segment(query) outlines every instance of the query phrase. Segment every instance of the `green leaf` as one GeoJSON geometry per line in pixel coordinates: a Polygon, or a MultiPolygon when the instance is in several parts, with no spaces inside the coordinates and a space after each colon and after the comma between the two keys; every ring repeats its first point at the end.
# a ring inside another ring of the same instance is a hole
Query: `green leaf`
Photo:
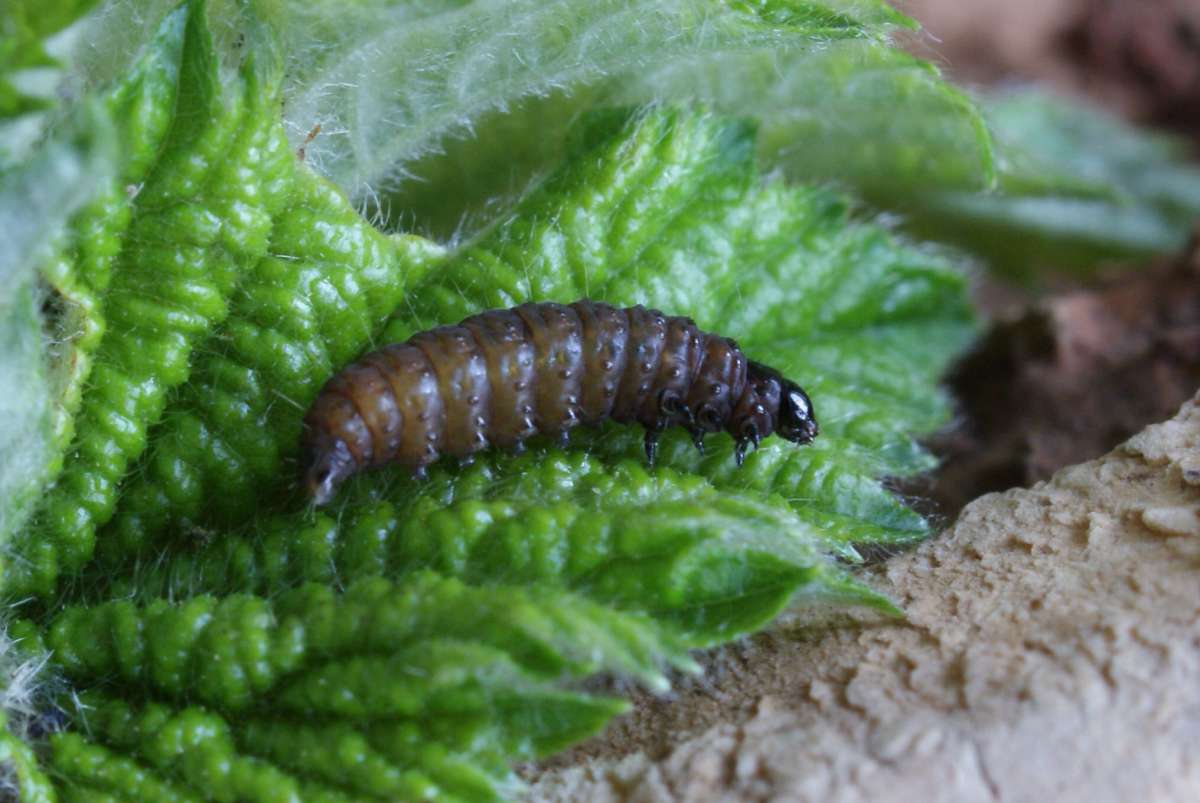
{"type": "MultiPolygon", "coordinates": [[[[950,357],[972,337],[962,276],[936,257],[904,246],[877,227],[849,223],[842,200],[825,192],[756,180],[752,169],[753,139],[746,125],[700,115],[651,112],[623,123],[620,117],[594,121],[568,168],[529,196],[511,219],[455,258],[414,293],[384,334],[392,342],[435,324],[458,320],[478,309],[509,306],[527,300],[560,300],[588,296],[620,304],[639,302],[690,315],[701,327],[735,337],[749,356],[774,365],[812,391],[824,434],[812,448],[800,449],[770,439],[741,472],[732,468],[730,439],[717,436],[707,458],[700,458],[678,432],[663,443],[664,464],[705,474],[719,488],[753,488],[793,499],[796,511],[837,514],[886,531],[885,540],[900,542],[921,537],[925,525],[879,488],[874,478],[882,474],[904,475],[930,467],[911,437],[940,425],[948,413],[944,398],[929,389],[950,357]]],[[[593,438],[589,445],[608,456],[637,458],[641,439],[627,431],[593,438]]],[[[855,539],[853,526],[834,530],[844,541],[855,539]]]]}
{"type": "Polygon", "coordinates": [[[229,592],[239,589],[264,593],[308,581],[344,583],[371,576],[393,577],[427,568],[472,582],[564,586],[615,607],[646,611],[670,623],[690,646],[705,646],[765,625],[803,585],[816,597],[826,582],[839,583],[841,575],[816,547],[826,535],[786,509],[780,499],[765,507],[760,497],[719,491],[702,478],[662,469],[652,474],[630,459],[611,466],[580,451],[545,454],[542,450],[521,458],[490,457],[459,474],[441,469],[423,488],[389,488],[382,496],[366,482],[332,515],[319,514],[307,521],[284,515],[267,520],[248,538],[225,538],[135,572],[130,586],[99,585],[94,593],[103,595],[229,592]]]}
{"type": "Polygon", "coordinates": [[[9,730],[6,716],[0,712],[0,793],[26,803],[52,803],[55,799],[54,791],[50,781],[39,765],[38,759],[31,747],[20,738],[9,730]]]}
{"type": "MultiPolygon", "coordinates": [[[[219,538],[165,560],[143,541],[111,539],[119,548],[91,581],[99,595],[254,591],[265,595],[306,580],[340,584],[371,575],[391,577],[426,566],[473,581],[560,584],[606,603],[668,619],[690,644],[710,644],[763,625],[803,586],[811,594],[848,587],[827,555],[856,559],[855,543],[899,545],[924,537],[928,526],[884,489],[877,477],[925,470],[930,460],[910,439],[944,421],[947,405],[930,389],[946,362],[973,332],[959,275],[931,256],[902,246],[878,228],[847,222],[843,202],[826,193],[756,179],[753,132],[746,124],[700,114],[651,111],[600,114],[579,132],[577,157],[524,201],[516,216],[434,270],[411,291],[381,338],[388,342],[484,308],[589,295],[619,303],[644,302],[690,312],[701,324],[736,336],[751,356],[773,361],[812,389],[826,434],[806,450],[770,440],[737,471],[726,435],[710,438],[710,456],[700,459],[681,435],[665,439],[662,468],[652,475],[641,469],[641,435],[627,427],[577,434],[572,452],[543,449],[521,461],[499,456],[423,485],[410,484],[399,470],[366,477],[333,517],[307,513],[264,517],[241,538],[219,538]],[[143,568],[120,571],[138,547],[143,568]]],[[[203,457],[203,445],[274,436],[260,421],[210,419],[204,441],[179,450],[181,468],[162,477],[188,477],[187,488],[222,489],[202,519],[199,505],[175,511],[179,526],[214,530],[214,522],[254,517],[260,501],[240,498],[238,475],[203,457]]],[[[287,331],[299,353],[326,352],[329,333],[305,326],[287,331]]],[[[277,405],[293,422],[277,432],[273,456],[295,447],[299,410],[277,405]]],[[[252,410],[258,397],[230,384],[225,407],[252,410]]],[[[165,480],[156,509],[162,515],[183,494],[165,480]]],[[[270,370],[271,360],[259,358],[237,376],[270,370]]],[[[260,314],[275,321],[292,308],[287,306],[260,314]]],[[[328,367],[311,371],[310,393],[328,367]]],[[[125,509],[139,510],[136,490],[125,509]]],[[[243,387],[280,383],[248,379],[243,387]]]]}
{"type": "Polygon", "coordinates": [[[53,422],[55,457],[60,458],[74,436],[74,422],[91,369],[106,328],[103,297],[111,282],[113,266],[133,218],[128,196],[144,181],[148,166],[155,157],[169,129],[176,92],[187,17],[180,8],[163,20],[153,47],[147,49],[132,69],[129,76],[98,105],[114,123],[116,139],[124,146],[112,156],[113,165],[107,174],[101,173],[95,198],[71,221],[71,234],[40,269],[53,309],[46,322],[50,333],[51,391],[56,402],[53,422]]]}
{"type": "Polygon", "coordinates": [[[1200,171],[1189,165],[1185,144],[1167,137],[1140,131],[1100,110],[1037,90],[1024,90],[988,98],[986,110],[1000,156],[1000,178],[997,190],[989,194],[933,191],[920,187],[911,195],[879,188],[877,199],[911,216],[911,229],[921,235],[946,240],[972,250],[1010,276],[1034,278],[1040,270],[1083,270],[1114,259],[1143,259],[1150,255],[1175,251],[1183,246],[1200,211],[1200,171]]]}
{"type": "Polygon", "coordinates": [[[36,267],[51,258],[71,216],[110,180],[109,167],[113,146],[111,127],[102,109],[89,105],[33,158],[18,168],[0,172],[0,225],[6,234],[0,247],[0,376],[4,377],[6,391],[0,399],[0,507],[0,576],[7,568],[9,542],[24,524],[45,482],[53,474],[58,456],[54,435],[57,398],[51,370],[44,355],[44,341],[39,310],[45,300],[36,283],[36,267]]]}
{"type": "Polygon", "coordinates": [[[0,171],[16,166],[29,156],[35,142],[44,135],[58,101],[57,95],[66,74],[46,40],[85,13],[96,0],[8,0],[0,13],[0,171]]]}
{"type": "MultiPolygon", "coordinates": [[[[31,508],[47,478],[52,460],[50,447],[50,395],[44,370],[40,324],[33,281],[30,277],[21,281],[12,297],[0,305],[0,369],[13,384],[0,403],[0,448],[7,457],[0,465],[0,547],[7,547],[9,539],[26,523],[31,508]]],[[[0,562],[0,572],[7,568],[4,562],[0,562]]]]}
{"type": "Polygon", "coordinates": [[[51,740],[49,763],[60,780],[58,787],[63,799],[70,801],[113,802],[132,799],[162,801],[166,803],[190,803],[204,799],[156,776],[132,759],[118,752],[88,742],[82,735],[75,733],[56,734],[51,740]]]}
{"type": "Polygon", "coordinates": [[[666,657],[685,667],[691,663],[647,623],[557,591],[499,587],[475,588],[428,573],[417,573],[400,587],[379,578],[365,579],[340,596],[324,585],[301,585],[273,601],[251,595],[196,596],[175,605],[159,599],[142,608],[121,600],[92,607],[67,607],[47,628],[47,645],[66,674],[78,678],[116,678],[125,683],[142,684],[169,697],[195,699],[228,712],[257,707],[261,696],[315,657],[336,658],[395,649],[433,638],[473,639],[506,651],[519,665],[548,678],[564,672],[581,676],[600,671],[623,671],[661,687],[658,663],[666,657]]]}
{"type": "MultiPolygon", "coordinates": [[[[354,136],[327,136],[312,145],[309,153],[338,184],[358,189],[377,185],[435,148],[451,134],[466,132],[485,114],[549,92],[580,89],[694,55],[729,48],[756,50],[816,47],[831,40],[880,34],[879,3],[859,4],[869,12],[867,20],[856,18],[851,3],[836,12],[826,4],[806,2],[733,3],[684,0],[644,2],[517,1],[513,2],[367,4],[337,23],[342,32],[369,27],[365,35],[346,36],[346,49],[324,53],[321,62],[305,66],[304,86],[288,93],[288,118],[300,132],[319,122],[332,132],[347,130],[353,114],[354,136]]],[[[333,4],[311,3],[310,11],[328,20],[333,4]]]]}
{"type": "Polygon", "coordinates": [[[726,113],[754,115],[763,121],[763,155],[777,156],[800,176],[886,182],[894,180],[976,189],[992,179],[990,143],[975,108],[926,66],[892,49],[885,41],[893,27],[914,24],[883,2],[684,0],[522,2],[363,3],[352,7],[312,1],[283,25],[299,58],[287,96],[289,130],[296,144],[318,123],[323,129],[306,150],[324,174],[385,210],[400,210],[400,221],[447,235],[502,196],[521,192],[532,179],[562,160],[567,129],[580,113],[597,105],[704,99],[726,113]]]}
{"type": "Polygon", "coordinates": [[[748,115],[760,121],[759,154],[765,165],[782,167],[790,178],[807,181],[836,181],[871,193],[885,188],[893,192],[939,189],[968,191],[984,189],[995,181],[990,133],[972,100],[942,80],[934,66],[871,40],[851,39],[808,50],[730,51],[705,54],[646,73],[616,96],[632,103],[646,97],[692,97],[724,112],[748,115]]]}
{"type": "Polygon", "coordinates": [[[608,671],[627,673],[665,689],[660,665],[694,666],[666,635],[645,618],[617,612],[562,592],[496,586],[476,589],[429,573],[417,573],[398,585],[379,579],[354,584],[341,596],[324,586],[304,585],[270,600],[250,595],[198,596],[176,604],[158,601],[142,606],[120,601],[65,609],[48,624],[46,641],[61,668],[79,688],[96,687],[78,700],[89,741],[71,733],[53,735],[50,766],[58,773],[129,794],[142,789],[215,800],[290,800],[314,783],[333,800],[375,795],[390,798],[496,799],[513,781],[505,760],[537,757],[589,733],[625,707],[619,701],[561,688],[561,679],[608,671]]]}
{"type": "Polygon", "coordinates": [[[123,179],[145,169],[129,208],[110,192],[83,224],[77,266],[51,270],[50,283],[63,288],[67,304],[84,297],[96,327],[81,326],[79,350],[88,356],[90,372],[65,382],[64,406],[78,408],[73,426],[59,428],[64,437],[74,431],[61,476],[45,501],[37,522],[15,548],[19,556],[5,578],[10,593],[50,592],[60,572],[76,570],[92,555],[95,529],[113,515],[118,485],[130,463],[145,447],[146,429],[161,416],[168,392],[188,379],[192,349],[228,311],[227,300],[247,266],[266,252],[272,216],[286,199],[292,167],[278,119],[278,72],[268,49],[247,57],[237,79],[223,87],[201,3],[170,14],[140,68],[108,97],[109,105],[135,114],[129,120],[135,131],[123,179]],[[173,52],[178,52],[177,91],[164,87],[175,83],[173,52]],[[83,379],[87,379],[87,391],[75,402],[83,379]]]}
{"type": "Polygon", "coordinates": [[[363,220],[338,191],[305,171],[298,171],[287,206],[274,219],[270,251],[249,270],[229,302],[229,316],[198,349],[190,382],[169,403],[161,421],[148,435],[150,447],[125,488],[121,508],[100,541],[103,560],[120,560],[127,552],[167,538],[175,527],[229,525],[240,521],[267,496],[283,497],[290,491],[291,475],[279,468],[296,464],[303,414],[330,373],[371,345],[380,325],[402,299],[409,282],[442,259],[442,250],[426,240],[410,236],[385,237],[363,220]]]}

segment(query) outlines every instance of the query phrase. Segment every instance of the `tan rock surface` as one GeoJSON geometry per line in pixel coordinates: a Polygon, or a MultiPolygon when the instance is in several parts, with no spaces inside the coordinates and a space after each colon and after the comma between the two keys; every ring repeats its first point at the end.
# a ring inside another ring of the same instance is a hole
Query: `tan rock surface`
{"type": "Polygon", "coordinates": [[[1200,801],[1200,394],[1170,421],[1151,427],[1099,460],[1064,469],[1044,484],[979,498],[940,537],[877,568],[867,579],[899,600],[911,618],[907,624],[868,622],[831,632],[789,625],[714,658],[709,677],[670,700],[642,700],[635,712],[572,757],[576,763],[549,770],[534,783],[531,798],[547,801],[772,800],[871,801],[1200,801]]]}

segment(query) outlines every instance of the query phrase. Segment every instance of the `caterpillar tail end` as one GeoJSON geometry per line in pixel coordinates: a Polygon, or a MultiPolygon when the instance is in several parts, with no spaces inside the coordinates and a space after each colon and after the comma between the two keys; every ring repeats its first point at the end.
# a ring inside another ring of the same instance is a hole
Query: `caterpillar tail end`
{"type": "Polygon", "coordinates": [[[355,471],[355,463],[347,445],[341,439],[334,439],[327,449],[309,450],[304,463],[303,485],[308,496],[316,506],[327,505],[332,499],[342,482],[355,471]]]}

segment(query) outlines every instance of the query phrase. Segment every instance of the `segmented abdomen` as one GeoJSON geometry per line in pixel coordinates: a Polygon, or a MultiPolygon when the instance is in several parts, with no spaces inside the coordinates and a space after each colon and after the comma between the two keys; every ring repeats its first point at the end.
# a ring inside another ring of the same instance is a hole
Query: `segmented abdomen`
{"type": "Polygon", "coordinates": [[[477,314],[454,326],[439,327],[371,353],[327,383],[305,421],[312,432],[338,430],[359,466],[397,461],[417,468],[444,456],[465,457],[491,445],[510,447],[535,434],[558,434],[580,423],[594,424],[607,418],[657,427],[662,416],[655,396],[673,389],[683,400],[700,377],[708,378],[709,394],[717,399],[738,395],[745,380],[745,359],[729,341],[702,333],[689,318],[667,316],[640,306],[621,309],[586,299],[572,304],[538,303],[477,314]]]}
{"type": "Polygon", "coordinates": [[[468,318],[457,325],[439,327],[369,354],[327,382],[306,417],[305,456],[309,490],[319,503],[327,500],[340,480],[362,468],[395,461],[419,470],[444,455],[463,458],[490,446],[515,447],[534,434],[562,435],[578,424],[596,424],[609,417],[618,422],[638,422],[647,428],[647,453],[652,461],[657,434],[675,423],[689,428],[699,448],[704,434],[727,429],[739,442],[739,463],[747,446],[775,431],[783,386],[793,387],[774,370],[747,361],[733,340],[700,331],[689,318],[669,316],[639,305],[623,309],[584,299],[571,304],[529,303],[507,310],[492,310],[468,318]]]}

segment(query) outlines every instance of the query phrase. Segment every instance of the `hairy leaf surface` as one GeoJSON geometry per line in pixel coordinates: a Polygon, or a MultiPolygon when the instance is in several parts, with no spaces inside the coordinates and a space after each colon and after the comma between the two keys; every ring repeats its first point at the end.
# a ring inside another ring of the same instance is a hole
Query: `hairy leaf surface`
{"type": "Polygon", "coordinates": [[[396,584],[377,578],[354,583],[341,594],[324,585],[302,585],[270,599],[240,593],[137,604],[118,600],[91,607],[67,607],[47,622],[45,643],[68,678],[88,691],[78,703],[87,738],[70,731],[50,737],[50,767],[70,783],[97,784],[123,794],[137,793],[143,783],[195,799],[289,800],[313,787],[327,799],[438,797],[442,799],[492,799],[514,783],[506,762],[540,756],[592,732],[624,707],[621,701],[564,689],[561,681],[604,671],[630,675],[655,688],[666,689],[663,667],[695,668],[669,635],[644,617],[613,610],[573,595],[548,589],[493,586],[478,588],[420,571],[396,584]]]}
{"type": "MultiPolygon", "coordinates": [[[[322,131],[310,148],[321,169],[361,197],[380,198],[381,209],[440,233],[449,234],[500,196],[516,192],[563,157],[567,130],[578,114],[594,105],[701,100],[726,113],[755,116],[761,121],[763,156],[802,177],[971,189],[987,186],[993,175],[990,139],[974,106],[927,66],[892,49],[885,40],[893,27],[914,25],[883,2],[754,2],[678,0],[643,2],[557,2],[390,3],[361,10],[371,29],[363,38],[351,34],[361,22],[352,14],[332,19],[324,3],[308,5],[309,16],[357,46],[342,59],[340,47],[324,48],[297,68],[305,77],[305,86],[289,93],[288,120],[294,142],[320,122],[322,131]]],[[[293,49],[305,52],[305,41],[297,37],[293,49]]]]}
{"type": "Polygon", "coordinates": [[[1179,250],[1184,244],[1200,211],[1200,171],[1187,163],[1186,145],[1168,136],[1139,131],[1099,109],[1038,90],[1022,90],[986,99],[985,109],[1001,155],[997,191],[983,194],[920,190],[910,197],[900,197],[888,187],[877,188],[882,201],[912,216],[913,231],[967,247],[1006,274],[1028,279],[1045,270],[1084,270],[1115,259],[1135,259],[1179,250]]]}
{"type": "MultiPolygon", "coordinates": [[[[584,683],[597,677],[627,678],[661,692],[673,671],[697,671],[688,652],[761,628],[796,598],[896,609],[847,573],[860,544],[889,547],[923,538],[928,526],[880,483],[930,466],[914,438],[946,420],[936,376],[974,330],[959,276],[945,261],[852,216],[840,195],[761,176],[756,124],[721,113],[732,107],[713,84],[710,111],[674,106],[599,111],[569,130],[563,163],[473,241],[450,248],[372,228],[337,188],[314,176],[286,146],[279,107],[283,84],[271,34],[255,12],[207,18],[202,0],[191,0],[155,22],[155,39],[99,100],[122,146],[96,197],[62,214],[68,229],[44,250],[45,328],[54,342],[41,366],[55,404],[41,431],[63,470],[14,548],[4,587],[11,601],[32,593],[7,631],[25,657],[51,656],[53,684],[0,738],[14,781],[31,800],[500,800],[518,790],[511,763],[540,757],[594,733],[626,705],[584,683]],[[567,448],[536,442],[524,457],[487,453],[469,469],[442,465],[424,485],[393,469],[358,477],[329,509],[314,510],[295,492],[296,455],[302,413],[327,376],[370,347],[491,307],[584,297],[657,306],[738,340],[751,357],[776,364],[812,391],[824,434],[811,449],[771,441],[735,471],[727,435],[713,436],[702,459],[683,436],[666,439],[660,466],[644,466],[638,431],[615,426],[575,434],[567,448]]],[[[684,31],[655,64],[745,45],[747,58],[778,50],[822,83],[872,62],[883,27],[904,21],[880,1],[659,4],[648,18],[644,5],[390,4],[375,36],[398,36],[397,18],[428,39],[398,39],[431,86],[390,85],[441,99],[413,110],[402,142],[365,105],[359,133],[395,167],[487,110],[558,87],[593,87],[648,64],[629,61],[663,31],[684,31]],[[536,60],[503,61],[497,32],[517,25],[536,60]],[[817,57],[814,42],[860,44],[868,60],[817,57]],[[455,59],[440,73],[424,60],[455,45],[455,59]]],[[[337,72],[342,34],[379,8],[351,9],[342,21],[316,3],[291,8],[327,31],[335,45],[312,69],[337,72]]],[[[39,311],[26,296],[27,336],[39,311]]]]}
{"type": "Polygon", "coordinates": [[[62,457],[60,379],[69,360],[61,356],[71,349],[66,331],[56,331],[54,344],[47,355],[40,309],[47,305],[47,295],[37,280],[38,268],[54,263],[65,239],[69,239],[68,221],[111,184],[110,163],[114,146],[110,122],[103,109],[91,103],[32,158],[20,167],[0,170],[0,227],[6,234],[0,243],[0,373],[6,390],[0,397],[0,498],[0,577],[6,571],[8,542],[26,522],[45,483],[53,476],[62,457]]]}

